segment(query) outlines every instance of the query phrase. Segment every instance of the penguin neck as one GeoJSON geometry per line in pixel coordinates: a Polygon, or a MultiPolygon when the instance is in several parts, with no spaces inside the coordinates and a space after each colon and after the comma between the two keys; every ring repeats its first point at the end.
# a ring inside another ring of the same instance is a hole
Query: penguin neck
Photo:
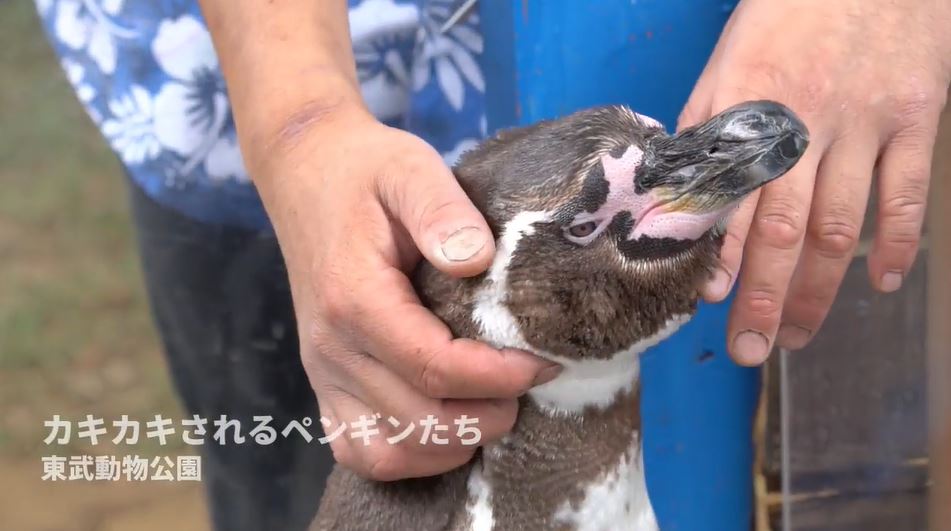
{"type": "Polygon", "coordinates": [[[520,401],[520,410],[513,430],[499,442],[486,446],[469,479],[470,500],[466,510],[474,529],[610,529],[629,526],[640,531],[652,531],[658,528],[647,490],[642,445],[640,405],[640,354],[668,337],[690,318],[689,314],[674,315],[654,333],[607,357],[581,356],[568,357],[532,349],[504,305],[489,307],[483,297],[475,306],[474,322],[479,324],[480,338],[498,346],[508,345],[528,350],[562,365],[563,369],[557,378],[530,390],[520,401]]]}
{"type": "Polygon", "coordinates": [[[624,349],[606,357],[581,356],[569,357],[534,350],[519,337],[520,346],[562,366],[562,371],[556,379],[531,389],[528,394],[541,408],[555,415],[577,414],[588,408],[603,408],[613,404],[621,396],[630,394],[636,388],[640,378],[640,355],[649,348],[666,339],[690,319],[690,315],[682,314],[668,319],[655,334],[638,341],[624,349]]]}
{"type": "MultiPolygon", "coordinates": [[[[656,522],[647,493],[642,454],[639,382],[634,381],[628,390],[617,392],[613,399],[601,405],[589,405],[575,412],[552,408],[530,394],[521,399],[518,419],[512,431],[500,441],[484,448],[469,485],[471,498],[470,515],[490,515],[493,525],[490,529],[610,529],[627,522],[637,523],[631,529],[656,530],[656,522]],[[481,495],[486,500],[481,510],[476,510],[481,495]]],[[[569,375],[562,385],[584,385],[569,375]]]]}
{"type": "Polygon", "coordinates": [[[558,377],[529,391],[520,401],[520,410],[513,430],[500,441],[485,447],[469,478],[467,513],[473,529],[569,529],[578,531],[627,527],[641,531],[656,531],[657,524],[647,491],[642,446],[640,406],[640,354],[670,336],[691,317],[689,313],[673,315],[652,334],[609,356],[581,352],[569,357],[534,348],[525,338],[519,322],[505,305],[504,278],[493,278],[490,270],[490,282],[477,292],[469,321],[478,338],[496,346],[520,348],[559,363],[563,368],[558,377]]]}

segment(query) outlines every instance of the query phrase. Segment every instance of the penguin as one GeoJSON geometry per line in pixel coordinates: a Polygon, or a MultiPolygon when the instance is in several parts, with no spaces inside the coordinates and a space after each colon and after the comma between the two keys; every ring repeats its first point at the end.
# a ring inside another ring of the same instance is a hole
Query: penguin
{"type": "Polygon", "coordinates": [[[424,262],[416,269],[413,280],[422,302],[449,326],[456,336],[481,340],[498,347],[521,348],[563,365],[556,379],[531,389],[520,399],[516,425],[503,439],[481,447],[467,465],[438,476],[386,482],[366,480],[337,465],[332,473],[311,530],[378,531],[658,530],[645,481],[640,418],[639,354],[672,334],[696,312],[700,288],[716,263],[729,215],[746,195],[791,170],[808,146],[808,129],[790,109],[774,101],[752,101],[733,106],[703,123],[672,136],[657,121],[622,106],[597,107],[522,128],[504,131],[462,156],[453,173],[488,222],[497,240],[496,257],[484,275],[462,279],[450,278],[424,262]]]}

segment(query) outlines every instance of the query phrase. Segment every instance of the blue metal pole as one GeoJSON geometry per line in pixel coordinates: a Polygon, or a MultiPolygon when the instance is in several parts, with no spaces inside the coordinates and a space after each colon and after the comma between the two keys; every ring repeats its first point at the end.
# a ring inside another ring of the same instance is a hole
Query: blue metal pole
{"type": "MultiPolygon", "coordinates": [[[[489,129],[532,123],[598,104],[623,103],[672,127],[737,0],[481,0],[479,9],[485,42],[483,59],[487,83],[486,103],[489,129]]],[[[662,530],[733,531],[750,528],[753,514],[752,473],[753,458],[752,429],[758,392],[758,371],[738,367],[727,358],[725,333],[728,303],[702,306],[694,319],[673,337],[644,355],[642,368],[645,457],[649,490],[662,530]]]]}

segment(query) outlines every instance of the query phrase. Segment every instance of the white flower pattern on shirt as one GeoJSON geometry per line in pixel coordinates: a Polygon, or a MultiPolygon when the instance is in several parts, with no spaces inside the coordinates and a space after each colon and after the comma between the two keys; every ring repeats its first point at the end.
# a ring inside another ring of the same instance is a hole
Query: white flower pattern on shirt
{"type": "Polygon", "coordinates": [[[477,15],[470,15],[463,24],[458,23],[443,34],[440,30],[452,14],[457,3],[455,0],[432,0],[433,5],[431,9],[427,10],[420,28],[421,60],[415,63],[413,89],[420,90],[430,83],[434,70],[440,88],[454,109],[458,111],[463,108],[465,95],[464,81],[468,81],[478,92],[484,92],[485,85],[481,70],[473,54],[481,54],[483,44],[481,36],[472,27],[479,22],[477,15]]]}
{"type": "MultiPolygon", "coordinates": [[[[124,164],[129,176],[156,200],[199,219],[266,229],[268,222],[242,161],[229,101],[214,49],[196,0],[35,0],[45,30],[80,101],[124,164]]],[[[477,61],[483,46],[476,15],[469,16],[442,35],[438,30],[455,8],[459,0],[350,0],[350,27],[362,94],[372,112],[383,122],[404,128],[428,140],[451,162],[485,135],[483,104],[484,80],[477,61]]]]}
{"type": "Polygon", "coordinates": [[[113,149],[126,165],[136,165],[157,158],[161,152],[162,146],[155,135],[154,120],[154,108],[152,98],[146,89],[140,86],[133,86],[127,93],[109,102],[110,118],[104,121],[101,128],[103,133],[113,149]]]}
{"type": "MultiPolygon", "coordinates": [[[[136,37],[136,31],[119,26],[112,18],[122,10],[124,0],[60,0],[57,4],[54,22],[56,34],[65,45],[77,50],[85,50],[103,72],[108,74],[115,70],[117,58],[116,39],[128,39],[136,37]]],[[[44,7],[49,14],[51,6],[50,0],[47,0],[37,7],[42,15],[44,7]]]]}

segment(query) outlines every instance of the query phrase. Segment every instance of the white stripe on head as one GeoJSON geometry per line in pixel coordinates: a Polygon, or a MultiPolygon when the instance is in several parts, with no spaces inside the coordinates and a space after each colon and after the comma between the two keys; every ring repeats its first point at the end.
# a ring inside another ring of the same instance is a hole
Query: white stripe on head
{"type": "Polygon", "coordinates": [[[508,268],[520,241],[524,236],[534,234],[534,223],[549,221],[552,213],[544,211],[525,211],[517,214],[505,224],[498,242],[495,257],[482,287],[475,296],[476,302],[473,309],[473,319],[481,328],[483,340],[499,348],[504,347],[526,349],[530,349],[520,332],[518,324],[506,305],[506,296],[508,268]]]}

